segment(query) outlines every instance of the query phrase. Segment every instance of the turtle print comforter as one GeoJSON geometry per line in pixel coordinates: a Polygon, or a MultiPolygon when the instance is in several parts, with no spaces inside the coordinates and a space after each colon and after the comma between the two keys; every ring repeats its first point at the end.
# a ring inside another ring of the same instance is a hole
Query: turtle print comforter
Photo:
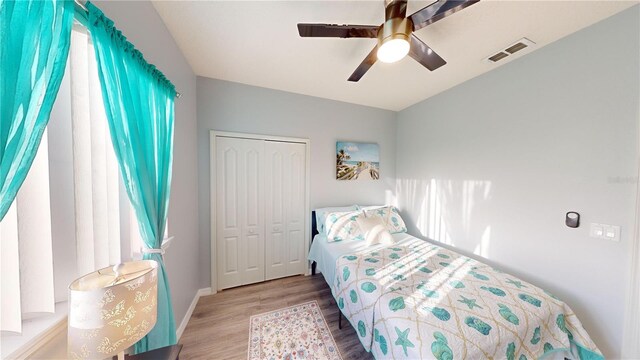
{"type": "Polygon", "coordinates": [[[554,296],[537,287],[482,263],[430,243],[414,238],[388,247],[342,256],[336,263],[336,277],[332,286],[338,306],[354,327],[364,347],[378,359],[491,359],[530,360],[543,358],[604,359],[570,307],[554,296]]]}

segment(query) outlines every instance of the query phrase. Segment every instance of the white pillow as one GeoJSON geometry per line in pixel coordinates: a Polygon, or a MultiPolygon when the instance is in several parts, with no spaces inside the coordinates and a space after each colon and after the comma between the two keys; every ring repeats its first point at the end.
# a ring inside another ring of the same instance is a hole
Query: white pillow
{"type": "Polygon", "coordinates": [[[386,207],[389,205],[379,205],[363,206],[357,205],[359,211],[365,211],[377,209],[386,207]]]}
{"type": "Polygon", "coordinates": [[[379,217],[383,219],[385,226],[390,232],[392,234],[408,232],[406,226],[403,220],[399,214],[397,209],[392,206],[387,206],[381,208],[373,209],[364,211],[367,218],[372,217],[379,217]]]}
{"type": "Polygon", "coordinates": [[[390,245],[394,244],[394,240],[391,234],[387,229],[384,221],[381,217],[377,216],[371,217],[365,217],[361,216],[356,220],[359,226],[364,235],[367,246],[375,245],[377,244],[390,245]]]}
{"type": "Polygon", "coordinates": [[[356,220],[361,217],[365,217],[362,212],[354,211],[347,212],[332,212],[326,214],[325,229],[327,236],[327,242],[349,240],[364,240],[364,236],[356,220]]]}
{"type": "Polygon", "coordinates": [[[334,212],[344,212],[355,211],[359,209],[355,204],[350,206],[338,207],[333,207],[319,208],[315,210],[316,214],[316,221],[317,229],[320,234],[327,234],[328,232],[325,226],[326,219],[328,214],[334,212]]]}

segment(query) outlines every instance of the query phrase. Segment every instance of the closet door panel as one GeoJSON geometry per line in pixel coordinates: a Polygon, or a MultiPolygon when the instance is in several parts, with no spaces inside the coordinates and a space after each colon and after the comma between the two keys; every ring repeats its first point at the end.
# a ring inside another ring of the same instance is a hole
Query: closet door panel
{"type": "Polygon", "coordinates": [[[266,212],[266,238],[265,245],[266,279],[268,280],[286,276],[285,247],[286,238],[285,233],[285,200],[284,196],[286,191],[285,182],[284,163],[286,151],[286,143],[271,142],[267,141],[265,144],[265,156],[266,160],[265,164],[266,212]]]}
{"type": "Polygon", "coordinates": [[[238,216],[239,218],[238,199],[238,191],[237,187],[239,179],[238,178],[238,165],[239,159],[237,150],[231,146],[227,146],[224,150],[222,163],[224,168],[218,175],[222,175],[219,184],[222,185],[223,202],[222,215],[224,230],[233,232],[239,231],[238,216]]]}
{"type": "Polygon", "coordinates": [[[255,148],[249,148],[245,155],[245,174],[244,178],[245,182],[245,193],[246,197],[245,210],[246,210],[245,217],[247,229],[257,230],[257,228],[261,222],[260,205],[261,201],[260,196],[260,191],[262,179],[260,159],[260,156],[255,148]]]}
{"type": "Polygon", "coordinates": [[[242,232],[239,220],[240,215],[238,186],[239,180],[239,166],[242,151],[241,146],[230,139],[220,138],[216,143],[216,221],[217,264],[219,287],[223,288],[240,285],[242,281],[242,276],[240,272],[240,265],[239,256],[241,248],[241,236],[242,232]]]}
{"type": "Polygon", "coordinates": [[[241,257],[243,269],[243,284],[247,284],[257,282],[264,281],[265,277],[264,256],[264,228],[265,224],[264,217],[264,158],[264,141],[260,140],[255,140],[241,139],[245,146],[245,150],[243,154],[243,175],[241,181],[243,191],[241,195],[243,199],[243,227],[244,247],[243,256],[241,257]]]}
{"type": "Polygon", "coordinates": [[[286,227],[288,232],[287,241],[287,257],[286,261],[288,274],[297,274],[304,273],[306,269],[306,252],[304,248],[305,240],[305,208],[306,166],[305,162],[306,152],[306,145],[297,143],[288,143],[287,160],[285,164],[286,182],[286,188],[289,189],[286,197],[286,227]]]}
{"type": "Polygon", "coordinates": [[[264,174],[263,159],[264,141],[232,138],[217,137],[216,145],[216,240],[218,279],[218,287],[222,289],[265,280],[264,279],[264,192],[261,179],[264,174]]]}
{"type": "Polygon", "coordinates": [[[239,238],[231,236],[223,239],[224,243],[223,245],[224,257],[225,261],[223,262],[225,275],[233,275],[238,274],[238,254],[239,238]]]}

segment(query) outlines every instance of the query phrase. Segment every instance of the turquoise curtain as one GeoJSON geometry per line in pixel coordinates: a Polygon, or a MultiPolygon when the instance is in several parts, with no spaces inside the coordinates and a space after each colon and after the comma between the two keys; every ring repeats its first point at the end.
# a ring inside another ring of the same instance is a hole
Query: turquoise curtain
{"type": "Polygon", "coordinates": [[[23,0],[19,1],[0,0],[0,202],[0,220],[4,218],[30,168],[39,146],[64,74],[69,50],[74,11],[73,1],[58,0],[40,1],[23,0]]]}
{"type": "Polygon", "coordinates": [[[91,3],[87,3],[88,13],[88,27],[94,44],[106,113],[113,145],[129,198],[136,212],[142,238],[148,249],[156,249],[156,253],[146,253],[143,258],[157,261],[160,266],[158,277],[158,318],[155,326],[148,335],[135,345],[135,352],[139,353],[176,343],[175,321],[171,302],[169,286],[160,249],[165,230],[170,190],[172,168],[175,88],[154,66],[147,63],[143,57],[104,14],[91,3]]]}

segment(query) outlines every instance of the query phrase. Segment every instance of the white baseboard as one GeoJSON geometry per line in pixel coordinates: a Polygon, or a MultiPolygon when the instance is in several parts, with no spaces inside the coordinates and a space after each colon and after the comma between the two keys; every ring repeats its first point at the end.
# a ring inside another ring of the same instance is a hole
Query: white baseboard
{"type": "Polygon", "coordinates": [[[212,290],[209,286],[209,288],[203,288],[198,290],[195,295],[185,315],[176,331],[176,335],[178,340],[179,341],[194,311],[198,301],[200,297],[210,295],[212,294],[212,290]]]}

